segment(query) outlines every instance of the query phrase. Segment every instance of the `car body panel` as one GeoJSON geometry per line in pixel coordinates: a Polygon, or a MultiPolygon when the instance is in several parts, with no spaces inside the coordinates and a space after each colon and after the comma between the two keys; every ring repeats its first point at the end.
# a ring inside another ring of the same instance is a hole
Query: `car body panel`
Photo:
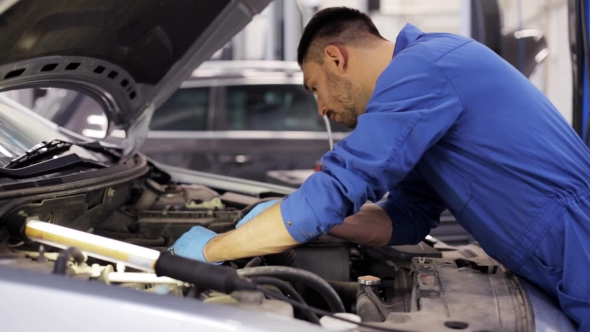
{"type": "Polygon", "coordinates": [[[326,331],[318,326],[274,314],[234,308],[221,304],[211,304],[180,297],[154,294],[59,276],[0,266],[0,291],[10,305],[2,306],[0,317],[4,329],[8,331],[78,331],[82,329],[89,332],[130,330],[135,331],[253,331],[326,331]]]}
{"type": "Polygon", "coordinates": [[[572,322],[559,307],[557,303],[549,298],[546,294],[526,280],[522,279],[522,283],[527,292],[528,297],[530,300],[534,314],[536,332],[552,332],[556,331],[565,332],[573,332],[577,331],[572,322]]]}

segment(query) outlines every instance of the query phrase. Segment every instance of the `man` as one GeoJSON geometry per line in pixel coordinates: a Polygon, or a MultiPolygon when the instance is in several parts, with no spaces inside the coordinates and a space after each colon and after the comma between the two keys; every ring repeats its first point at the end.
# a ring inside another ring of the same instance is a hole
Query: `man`
{"type": "Polygon", "coordinates": [[[355,10],[344,8],[329,8],[316,14],[306,27],[298,49],[298,61],[303,70],[305,87],[317,96],[319,112],[355,129],[351,134],[323,157],[324,169],[310,177],[300,188],[284,200],[265,204],[242,221],[236,230],[220,235],[198,226],[181,237],[173,247],[178,254],[210,262],[216,262],[281,252],[326,233],[357,243],[373,245],[398,245],[419,243],[437,224],[442,211],[447,207],[488,253],[516,273],[533,282],[558,301],[566,314],[584,331],[590,330],[590,153],[581,140],[546,97],[515,69],[486,47],[468,38],[445,33],[424,33],[408,23],[393,43],[384,39],[367,16],[355,10]],[[377,204],[364,204],[379,201],[388,192],[388,199],[377,204]]]}

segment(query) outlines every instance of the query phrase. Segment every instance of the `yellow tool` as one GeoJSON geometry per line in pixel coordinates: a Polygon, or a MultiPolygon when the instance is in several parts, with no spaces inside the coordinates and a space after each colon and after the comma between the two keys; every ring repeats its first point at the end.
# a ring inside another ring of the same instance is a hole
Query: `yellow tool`
{"type": "Polygon", "coordinates": [[[25,226],[23,234],[30,240],[38,242],[59,248],[66,249],[70,247],[76,247],[87,255],[108,261],[115,262],[119,262],[131,267],[148,272],[153,272],[155,268],[155,264],[160,255],[159,251],[154,250],[107,238],[57,225],[39,221],[28,221],[25,226]]]}
{"type": "Polygon", "coordinates": [[[26,222],[23,226],[14,225],[12,229],[18,232],[12,236],[24,237],[28,240],[38,242],[62,249],[76,248],[86,254],[109,262],[122,263],[127,266],[148,272],[155,272],[158,277],[167,277],[186,282],[205,289],[210,289],[230,294],[235,290],[255,290],[258,286],[248,280],[241,278],[233,268],[226,266],[219,266],[174,255],[170,252],[161,253],[158,251],[76,230],[53,224],[34,220],[26,222]]]}

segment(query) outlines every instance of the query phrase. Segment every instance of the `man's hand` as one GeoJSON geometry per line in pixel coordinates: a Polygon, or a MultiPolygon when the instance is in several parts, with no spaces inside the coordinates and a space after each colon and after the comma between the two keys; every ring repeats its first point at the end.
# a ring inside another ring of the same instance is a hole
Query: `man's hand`
{"type": "MultiPolygon", "coordinates": [[[[195,226],[181,236],[170,249],[174,250],[174,254],[188,258],[201,261],[208,262],[203,255],[203,249],[209,241],[218,236],[218,234],[201,226],[195,226]]],[[[221,264],[220,262],[212,264],[221,264]]]]}
{"type": "Polygon", "coordinates": [[[346,218],[342,224],[334,226],[327,234],[347,241],[352,243],[371,246],[382,246],[387,245],[391,238],[393,229],[392,222],[387,213],[379,206],[375,204],[364,204],[361,208],[359,212],[346,218]]]}
{"type": "Polygon", "coordinates": [[[272,206],[281,201],[279,200],[272,200],[270,201],[264,202],[257,205],[243,218],[236,224],[236,228],[238,228],[254,218],[272,206]]]}
{"type": "Polygon", "coordinates": [[[283,221],[280,209],[280,202],[268,208],[248,222],[244,223],[237,229],[220,235],[213,238],[205,247],[203,251],[204,258],[208,261],[212,261],[216,262],[279,253],[283,252],[299,244],[296,240],[291,237],[283,221]]]}

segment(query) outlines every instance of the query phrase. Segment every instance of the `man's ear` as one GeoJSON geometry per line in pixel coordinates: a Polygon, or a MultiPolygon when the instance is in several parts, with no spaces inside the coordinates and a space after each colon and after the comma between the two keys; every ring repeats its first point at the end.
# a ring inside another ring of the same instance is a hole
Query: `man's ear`
{"type": "Polygon", "coordinates": [[[326,58],[326,62],[331,69],[343,73],[347,70],[348,58],[348,53],[346,47],[344,46],[328,45],[324,50],[324,54],[326,58]]]}

